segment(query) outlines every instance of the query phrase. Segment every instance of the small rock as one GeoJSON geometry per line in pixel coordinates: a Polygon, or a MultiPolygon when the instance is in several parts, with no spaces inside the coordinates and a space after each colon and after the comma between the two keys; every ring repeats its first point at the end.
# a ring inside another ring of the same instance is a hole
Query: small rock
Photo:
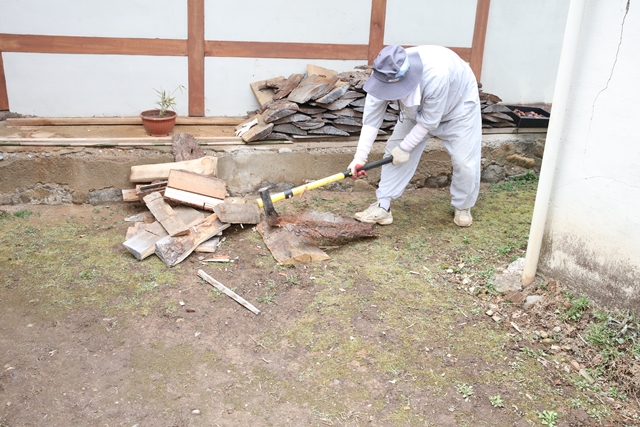
{"type": "Polygon", "coordinates": [[[551,351],[555,353],[560,351],[561,350],[560,346],[554,345],[553,344],[550,348],[551,351]]]}
{"type": "Polygon", "coordinates": [[[529,297],[528,295],[523,306],[523,308],[528,309],[532,308],[536,303],[542,300],[542,297],[537,295],[530,295],[529,297]]]}
{"type": "Polygon", "coordinates": [[[281,148],[277,151],[280,153],[291,153],[293,150],[290,148],[281,148]]]}
{"type": "Polygon", "coordinates": [[[499,323],[501,321],[501,317],[497,315],[493,315],[492,318],[495,322],[499,323]]]}
{"type": "Polygon", "coordinates": [[[491,316],[495,315],[494,314],[493,310],[489,309],[491,310],[486,311],[485,315],[486,313],[486,315],[491,317],[491,316]]]}
{"type": "Polygon", "coordinates": [[[542,339],[545,339],[549,337],[548,333],[545,331],[540,331],[539,334],[542,339]]]}
{"type": "Polygon", "coordinates": [[[541,340],[541,343],[545,345],[551,345],[554,341],[555,340],[548,338],[546,338],[541,340]]]}
{"type": "Polygon", "coordinates": [[[200,410],[196,409],[195,409],[193,411],[192,409],[192,414],[196,415],[200,415],[200,410]]]}
{"type": "Polygon", "coordinates": [[[558,326],[557,326],[553,328],[553,332],[555,333],[559,333],[561,332],[561,328],[558,326]]]}

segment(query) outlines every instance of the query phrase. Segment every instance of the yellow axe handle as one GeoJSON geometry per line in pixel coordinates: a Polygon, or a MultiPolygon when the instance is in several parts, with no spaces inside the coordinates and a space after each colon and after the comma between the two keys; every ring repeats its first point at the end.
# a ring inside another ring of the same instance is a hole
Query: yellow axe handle
{"type": "MultiPolygon", "coordinates": [[[[347,170],[347,171],[323,178],[304,185],[299,186],[289,190],[271,195],[271,201],[273,203],[304,193],[305,191],[315,189],[341,180],[352,175],[352,170],[347,170]]],[[[369,170],[392,162],[393,157],[389,156],[383,158],[380,160],[366,164],[358,170],[369,170]]],[[[257,199],[257,203],[260,208],[265,207],[262,198],[257,199]]]]}

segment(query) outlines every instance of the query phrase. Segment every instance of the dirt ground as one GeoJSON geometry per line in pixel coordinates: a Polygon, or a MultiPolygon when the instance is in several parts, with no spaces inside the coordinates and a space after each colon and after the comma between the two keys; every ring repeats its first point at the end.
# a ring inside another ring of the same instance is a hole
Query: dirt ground
{"type": "MultiPolygon", "coordinates": [[[[338,242],[326,248],[330,261],[290,266],[278,266],[254,226],[233,226],[225,231],[218,253],[228,255],[233,263],[207,263],[196,253],[171,269],[154,256],[139,262],[122,245],[129,223],[123,219],[145,210],[144,206],[120,205],[7,206],[0,208],[0,365],[0,426],[363,426],[554,426],[639,425],[634,391],[604,372],[594,375],[595,348],[585,340],[586,316],[567,316],[574,301],[560,283],[541,278],[532,287],[510,297],[494,290],[492,279],[525,252],[536,183],[527,182],[483,187],[470,229],[454,227],[447,189],[408,190],[393,206],[394,224],[379,228],[380,237],[338,242]],[[200,268],[262,310],[257,316],[197,277],[200,268]],[[521,298],[535,293],[544,299],[532,308],[523,308],[521,298]]],[[[293,213],[317,211],[349,216],[372,203],[375,194],[316,191],[276,204],[277,211],[293,213]]]]}

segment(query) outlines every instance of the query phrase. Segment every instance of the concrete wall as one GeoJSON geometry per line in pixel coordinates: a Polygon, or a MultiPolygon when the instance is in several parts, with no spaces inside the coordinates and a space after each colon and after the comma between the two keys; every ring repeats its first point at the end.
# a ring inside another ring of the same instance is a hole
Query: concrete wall
{"type": "MultiPolygon", "coordinates": [[[[183,57],[80,55],[25,53],[3,53],[10,109],[18,114],[57,117],[134,116],[144,109],[153,108],[156,100],[155,88],[172,89],[180,85],[187,85],[187,59],[183,57]]],[[[493,0],[491,4],[482,77],[485,91],[497,94],[507,103],[550,103],[553,90],[568,0],[493,0]]],[[[216,40],[368,44],[371,0],[307,2],[274,1],[242,0],[230,2],[207,0],[205,4],[205,39],[216,40]]],[[[89,2],[81,0],[2,0],[0,4],[0,31],[4,33],[56,35],[187,39],[187,0],[116,0],[108,2],[89,2]]],[[[435,0],[408,1],[388,0],[384,43],[413,44],[437,44],[470,48],[473,34],[476,0],[439,1],[435,0]]],[[[205,114],[209,116],[242,115],[258,106],[248,85],[252,82],[277,76],[305,72],[307,60],[206,57],[205,62],[205,114]]],[[[311,61],[315,64],[339,71],[348,71],[365,61],[311,61]]],[[[187,97],[177,93],[179,114],[187,114],[187,97]]]]}
{"type": "MultiPolygon", "coordinates": [[[[170,146],[145,149],[62,147],[4,147],[0,152],[0,205],[83,203],[98,204],[122,201],[122,189],[136,188],[129,180],[131,166],[175,161],[170,146]]],[[[206,154],[218,157],[217,176],[226,181],[228,193],[233,196],[257,195],[258,188],[268,185],[280,191],[343,171],[352,159],[355,151],[355,142],[316,142],[312,144],[299,143],[280,145],[231,146],[227,147],[203,147],[206,154]]],[[[524,174],[527,170],[507,160],[513,153],[535,160],[533,169],[539,172],[545,133],[531,134],[487,134],[483,136],[483,182],[498,182],[509,176],[524,174]]],[[[412,188],[431,187],[446,187],[450,184],[451,164],[449,156],[439,140],[433,139],[428,143],[417,171],[410,184],[412,188]]],[[[379,170],[371,170],[366,179],[357,180],[362,187],[372,192],[379,179],[379,170]]],[[[347,179],[333,186],[333,190],[351,191],[355,181],[347,179]]],[[[384,142],[375,142],[370,160],[382,157],[384,150],[384,142]]]]}
{"type": "Polygon", "coordinates": [[[637,4],[630,5],[627,15],[628,0],[609,0],[605,2],[589,0],[586,7],[564,128],[561,135],[561,145],[539,266],[540,272],[563,281],[578,292],[587,294],[601,303],[638,310],[640,299],[640,150],[638,140],[637,101],[640,97],[640,83],[637,76],[640,65],[640,10],[637,4]]]}

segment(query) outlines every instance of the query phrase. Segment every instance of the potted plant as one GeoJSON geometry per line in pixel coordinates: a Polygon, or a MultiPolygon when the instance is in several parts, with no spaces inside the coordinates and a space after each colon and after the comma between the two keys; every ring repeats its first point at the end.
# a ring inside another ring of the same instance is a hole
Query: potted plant
{"type": "Polygon", "coordinates": [[[171,134],[175,125],[177,114],[176,104],[174,95],[177,90],[183,91],[184,87],[181,85],[172,91],[154,89],[160,97],[156,103],[159,108],[150,110],[143,111],[140,115],[145,129],[151,136],[166,136],[171,134]]]}

